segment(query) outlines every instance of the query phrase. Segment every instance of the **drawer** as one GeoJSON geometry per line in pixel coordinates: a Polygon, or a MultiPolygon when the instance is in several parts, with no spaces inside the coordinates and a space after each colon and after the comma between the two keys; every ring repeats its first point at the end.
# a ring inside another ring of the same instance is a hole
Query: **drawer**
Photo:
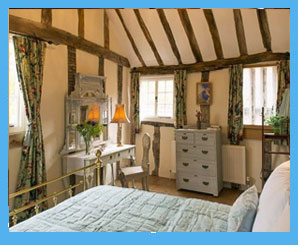
{"type": "Polygon", "coordinates": [[[194,144],[194,133],[192,132],[176,132],[176,139],[177,143],[188,144],[192,144],[190,145],[194,144]]]}
{"type": "Polygon", "coordinates": [[[196,146],[196,151],[195,151],[197,155],[198,159],[203,160],[215,161],[216,159],[216,151],[215,147],[211,146],[196,146]]]}
{"type": "Polygon", "coordinates": [[[176,147],[176,153],[177,157],[187,158],[192,156],[188,156],[191,154],[192,155],[197,155],[197,148],[195,146],[191,145],[181,144],[177,144],[176,147]]]}
{"type": "Polygon", "coordinates": [[[212,193],[212,194],[217,192],[217,178],[213,177],[201,176],[196,174],[192,174],[181,172],[179,172],[177,176],[176,183],[178,188],[192,190],[201,192],[212,193]]]}
{"type": "Polygon", "coordinates": [[[216,133],[211,131],[209,132],[204,131],[202,132],[196,132],[195,135],[195,144],[198,145],[217,146],[216,145],[216,133]]]}
{"type": "Polygon", "coordinates": [[[217,171],[217,167],[215,162],[203,162],[201,161],[199,162],[195,160],[191,159],[189,159],[179,160],[181,159],[177,160],[177,165],[176,167],[178,171],[186,172],[191,173],[196,173],[200,175],[207,176],[216,177],[217,171]]]}

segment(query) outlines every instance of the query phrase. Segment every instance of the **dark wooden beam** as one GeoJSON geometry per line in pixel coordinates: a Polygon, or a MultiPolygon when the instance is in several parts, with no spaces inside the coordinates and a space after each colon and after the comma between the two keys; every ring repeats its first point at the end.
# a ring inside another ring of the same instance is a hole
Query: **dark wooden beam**
{"type": "Polygon", "coordinates": [[[67,46],[68,60],[68,94],[69,94],[74,90],[75,86],[75,82],[76,64],[76,49],[70,46],[67,46]]]}
{"type": "Polygon", "coordinates": [[[84,38],[84,9],[78,9],[78,36],[82,38],[84,38]]]}
{"type": "Polygon", "coordinates": [[[104,10],[104,47],[107,49],[109,49],[109,21],[108,16],[106,10],[104,10]]]}
{"type": "Polygon", "coordinates": [[[44,24],[12,15],[9,15],[9,30],[10,32],[29,36],[33,36],[44,40],[73,47],[80,50],[84,51],[97,56],[102,56],[106,59],[110,60],[118,64],[128,67],[130,67],[130,64],[127,58],[124,57],[97,44],[87,40],[83,38],[78,37],[70,33],[51,26],[47,26],[44,24]]]}
{"type": "MultiPolygon", "coordinates": [[[[200,105],[201,116],[201,125],[203,126],[202,124],[206,124],[204,126],[208,126],[210,122],[210,105],[200,105]]],[[[207,71],[206,72],[202,72],[201,75],[201,82],[209,82],[209,73],[211,72],[207,71]]]]}
{"type": "Polygon", "coordinates": [[[159,16],[161,22],[170,44],[173,52],[176,57],[177,60],[179,64],[182,64],[181,56],[180,55],[175,39],[169,24],[167,20],[163,9],[157,9],[157,12],[159,16]]]}
{"type": "Polygon", "coordinates": [[[120,104],[122,103],[122,98],[123,82],[123,67],[120,65],[118,65],[117,76],[117,103],[120,104]]]}
{"type": "Polygon", "coordinates": [[[179,9],[177,10],[180,17],[180,19],[186,34],[192,51],[195,58],[197,62],[201,62],[202,61],[202,57],[195,35],[186,9],[179,9]]]}
{"type": "MultiPolygon", "coordinates": [[[[99,56],[98,59],[99,59],[98,66],[98,75],[100,76],[104,76],[104,58],[101,56],[99,56]]],[[[104,94],[106,90],[106,86],[105,82],[107,81],[104,81],[103,86],[103,90],[104,94]]]]}
{"type": "Polygon", "coordinates": [[[150,34],[148,29],[147,28],[143,19],[141,16],[140,11],[138,9],[134,9],[135,14],[138,22],[143,32],[145,37],[151,48],[157,61],[160,66],[162,66],[164,65],[162,60],[159,54],[152,38],[150,34]]]}
{"type": "Polygon", "coordinates": [[[146,66],[146,65],[136,45],[134,40],[125,23],[122,16],[120,11],[119,9],[115,9],[116,12],[125,31],[128,38],[129,39],[133,49],[140,62],[143,65],[141,66],[146,66]]]}
{"type": "Polygon", "coordinates": [[[46,24],[44,25],[51,26],[52,24],[52,9],[48,8],[45,8],[41,10],[41,23],[46,24]]]}
{"type": "Polygon", "coordinates": [[[175,70],[186,70],[188,73],[195,72],[212,71],[227,68],[231,65],[240,64],[252,64],[262,62],[285,60],[290,59],[290,53],[280,53],[264,52],[261,53],[233,58],[221,59],[211,61],[194,63],[195,64],[191,64],[173,65],[160,67],[158,66],[143,67],[133,68],[132,70],[135,72],[139,72],[144,75],[147,74],[173,74],[175,70]]]}
{"type": "Polygon", "coordinates": [[[236,31],[238,43],[238,45],[240,53],[241,56],[246,55],[248,54],[247,49],[247,47],[245,35],[243,23],[241,12],[241,10],[239,9],[233,9],[234,19],[236,31]]]}
{"type": "Polygon", "coordinates": [[[259,9],[255,10],[257,11],[258,20],[260,31],[262,36],[263,44],[267,51],[271,51],[271,36],[268,21],[266,11],[265,9],[259,9]]]}
{"type": "Polygon", "coordinates": [[[222,47],[219,34],[215,20],[213,13],[214,12],[210,9],[203,9],[204,14],[207,21],[212,38],[216,55],[218,59],[224,59],[222,47]]]}

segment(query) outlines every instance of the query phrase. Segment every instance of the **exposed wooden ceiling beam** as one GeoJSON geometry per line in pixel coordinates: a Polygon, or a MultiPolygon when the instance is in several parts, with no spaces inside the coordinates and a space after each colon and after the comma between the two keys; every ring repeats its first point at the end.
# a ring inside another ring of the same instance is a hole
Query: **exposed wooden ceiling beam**
{"type": "Polygon", "coordinates": [[[109,35],[109,21],[107,13],[105,9],[104,10],[104,47],[107,49],[109,49],[109,42],[110,44],[109,35]]]}
{"type": "Polygon", "coordinates": [[[197,62],[201,62],[202,61],[202,57],[195,35],[186,9],[177,9],[182,24],[186,34],[192,51],[195,58],[197,62]]]}
{"type": "Polygon", "coordinates": [[[259,23],[260,31],[262,36],[263,44],[267,51],[271,51],[271,36],[268,21],[266,11],[265,9],[257,9],[258,23],[259,23]]]}
{"type": "Polygon", "coordinates": [[[147,28],[142,18],[139,10],[138,9],[134,9],[135,14],[138,22],[152,50],[157,61],[160,66],[162,66],[164,65],[162,60],[159,54],[151,36],[148,29],[147,28]]]}
{"type": "Polygon", "coordinates": [[[167,20],[163,9],[157,9],[157,14],[158,12],[159,17],[164,29],[170,44],[173,52],[176,57],[177,60],[179,64],[182,64],[181,56],[180,55],[176,42],[169,24],[167,20]]]}
{"type": "Polygon", "coordinates": [[[78,35],[79,37],[84,38],[85,31],[84,28],[84,9],[78,9],[78,35]]]}
{"type": "Polygon", "coordinates": [[[221,59],[214,60],[212,61],[200,62],[192,64],[188,64],[174,65],[160,67],[158,66],[143,67],[133,68],[132,71],[139,72],[144,75],[148,74],[172,74],[176,70],[185,70],[189,73],[197,72],[212,71],[227,68],[231,65],[240,64],[251,64],[255,63],[273,61],[286,60],[290,58],[290,53],[280,53],[264,52],[261,53],[233,58],[221,59]]]}
{"type": "Polygon", "coordinates": [[[238,45],[241,57],[242,55],[246,55],[248,54],[247,49],[247,47],[245,35],[243,23],[241,12],[241,10],[239,9],[233,9],[234,19],[236,31],[238,43],[238,45]]]}
{"type": "Polygon", "coordinates": [[[124,57],[99,45],[87,40],[83,38],[78,37],[70,33],[51,26],[47,26],[44,24],[12,15],[9,15],[9,31],[13,33],[36,37],[44,40],[49,41],[56,43],[62,44],[76,48],[97,56],[101,55],[105,58],[123,66],[130,67],[130,64],[127,58],[124,57]]]}
{"type": "Polygon", "coordinates": [[[116,12],[125,31],[128,38],[129,39],[133,49],[140,62],[143,65],[141,66],[146,66],[146,65],[136,45],[134,40],[125,23],[122,16],[120,11],[119,9],[115,9],[116,12]]]}
{"type": "Polygon", "coordinates": [[[212,38],[216,55],[218,59],[222,59],[224,58],[223,53],[221,42],[219,34],[215,20],[213,13],[214,12],[210,9],[203,9],[204,14],[207,21],[212,38]]]}
{"type": "Polygon", "coordinates": [[[48,8],[44,8],[43,10],[42,8],[41,15],[41,23],[46,24],[44,25],[51,26],[52,24],[52,9],[48,8]]]}

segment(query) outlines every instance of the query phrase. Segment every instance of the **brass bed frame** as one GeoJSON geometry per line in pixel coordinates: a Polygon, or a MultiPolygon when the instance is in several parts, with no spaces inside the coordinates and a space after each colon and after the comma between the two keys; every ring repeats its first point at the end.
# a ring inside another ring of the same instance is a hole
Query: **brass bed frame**
{"type": "Polygon", "coordinates": [[[8,198],[9,200],[18,196],[36,189],[58,181],[75,174],[83,170],[83,180],[78,183],[74,185],[70,185],[67,188],[49,195],[39,200],[37,200],[17,209],[12,210],[14,211],[9,211],[9,217],[12,217],[12,221],[13,225],[17,225],[17,214],[22,212],[30,208],[34,207],[35,214],[39,214],[39,204],[52,199],[54,206],[56,206],[58,199],[57,197],[62,194],[67,192],[70,199],[73,194],[73,189],[82,185],[85,192],[86,188],[86,170],[93,167],[96,169],[96,176],[97,174],[96,182],[96,186],[100,185],[100,169],[102,165],[102,162],[100,158],[102,154],[102,150],[97,150],[96,155],[96,161],[93,163],[73,171],[61,176],[45,182],[25,189],[9,194],[8,198]]]}

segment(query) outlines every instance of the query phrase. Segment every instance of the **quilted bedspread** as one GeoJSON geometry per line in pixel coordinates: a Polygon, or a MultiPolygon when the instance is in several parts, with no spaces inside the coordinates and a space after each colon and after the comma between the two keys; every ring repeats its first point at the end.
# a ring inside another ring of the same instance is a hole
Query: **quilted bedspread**
{"type": "Polygon", "coordinates": [[[191,231],[195,232],[204,231],[227,231],[227,222],[230,206],[198,199],[190,199],[163,194],[132,189],[109,186],[98,186],[90,189],[62,202],[56,206],[10,228],[10,232],[84,232],[125,231],[156,232],[173,231],[178,232],[191,231]]]}

